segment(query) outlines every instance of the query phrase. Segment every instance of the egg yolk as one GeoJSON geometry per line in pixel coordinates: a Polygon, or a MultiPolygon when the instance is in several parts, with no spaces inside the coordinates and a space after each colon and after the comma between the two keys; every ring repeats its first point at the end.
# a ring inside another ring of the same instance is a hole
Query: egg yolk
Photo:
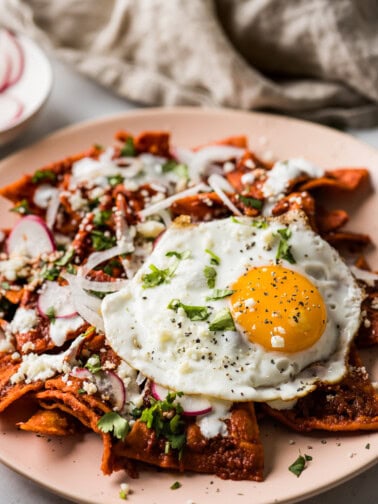
{"type": "Polygon", "coordinates": [[[302,351],[312,346],[323,334],[326,324],[326,307],[321,295],[316,287],[303,275],[278,265],[251,268],[230,287],[235,291],[230,298],[232,315],[234,319],[247,337],[250,342],[260,344],[264,349],[292,353],[302,351]]]}

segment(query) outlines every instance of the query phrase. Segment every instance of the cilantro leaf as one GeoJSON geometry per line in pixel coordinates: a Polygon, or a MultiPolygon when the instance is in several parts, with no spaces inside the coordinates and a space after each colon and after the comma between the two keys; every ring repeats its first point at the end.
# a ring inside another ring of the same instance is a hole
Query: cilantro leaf
{"type": "Polygon", "coordinates": [[[46,169],[48,170],[38,170],[33,174],[32,179],[31,178],[32,183],[37,183],[43,181],[52,181],[52,182],[56,181],[57,177],[57,175],[54,171],[50,170],[46,169]]]}
{"type": "Polygon", "coordinates": [[[52,306],[46,310],[46,315],[48,318],[51,324],[54,324],[56,320],[56,315],[55,308],[52,306]]]}
{"type": "Polygon", "coordinates": [[[168,283],[173,276],[178,266],[178,262],[170,268],[162,269],[158,269],[154,264],[148,265],[152,273],[145,273],[142,277],[143,282],[142,286],[144,289],[149,288],[155,287],[163,283],[168,283]]]}
{"type": "Polygon", "coordinates": [[[177,299],[172,299],[166,308],[176,311],[180,308],[182,308],[189,319],[193,321],[201,321],[205,320],[209,317],[210,313],[208,308],[204,306],[200,306],[184,305],[181,301],[177,299]]]}
{"type": "Polygon", "coordinates": [[[239,201],[241,202],[247,207],[253,208],[257,210],[261,210],[263,206],[263,201],[260,200],[255,198],[251,197],[244,196],[239,194],[238,197],[239,201]]]}
{"type": "Polygon", "coordinates": [[[277,230],[279,237],[279,242],[276,257],[277,260],[282,259],[286,259],[290,264],[294,264],[297,262],[293,256],[291,251],[291,247],[288,242],[291,236],[291,231],[287,228],[283,228],[277,230]]]}
{"type": "Polygon", "coordinates": [[[306,462],[312,460],[311,456],[305,454],[305,456],[299,455],[297,459],[288,467],[289,471],[290,471],[298,477],[300,476],[303,471],[306,467],[306,462]]]}
{"type": "Polygon", "coordinates": [[[252,226],[257,228],[260,229],[266,229],[268,227],[268,223],[264,220],[255,220],[253,221],[252,222],[252,226]]]}
{"type": "Polygon", "coordinates": [[[18,213],[22,215],[30,214],[31,212],[30,210],[28,201],[25,199],[24,199],[20,201],[12,208],[9,210],[12,212],[18,213]]]}
{"type": "Polygon", "coordinates": [[[59,266],[65,266],[70,263],[73,258],[75,254],[75,252],[74,248],[69,247],[62,257],[55,262],[56,265],[59,266]]]}
{"type": "Polygon", "coordinates": [[[171,490],[175,490],[180,488],[182,485],[179,481],[175,481],[170,487],[171,490]]]}
{"type": "Polygon", "coordinates": [[[47,268],[47,266],[44,266],[41,271],[41,274],[44,279],[52,281],[56,280],[59,276],[60,272],[60,269],[55,266],[50,267],[52,268],[47,268]]]}
{"type": "Polygon", "coordinates": [[[106,225],[106,224],[109,220],[112,214],[112,210],[97,210],[95,214],[93,219],[93,223],[97,226],[101,226],[106,225]]]}
{"type": "Polygon", "coordinates": [[[214,288],[215,286],[217,274],[216,270],[211,266],[205,266],[203,271],[206,279],[207,281],[207,286],[210,288],[214,288]]]}
{"type": "Polygon", "coordinates": [[[95,374],[102,370],[102,368],[100,358],[98,354],[93,354],[87,361],[85,365],[85,369],[86,367],[91,373],[95,374]]]}
{"type": "Polygon", "coordinates": [[[120,155],[124,157],[133,157],[136,155],[136,151],[133,138],[132,137],[128,137],[126,140],[124,145],[121,150],[120,155]]]}
{"type": "Polygon", "coordinates": [[[90,234],[90,236],[92,243],[93,248],[98,251],[102,251],[112,247],[116,244],[116,239],[113,235],[107,236],[104,232],[97,230],[92,230],[90,234]]]}
{"type": "Polygon", "coordinates": [[[168,257],[175,257],[181,260],[187,259],[191,257],[191,251],[189,250],[187,250],[182,252],[174,251],[168,251],[165,255],[168,257]]]}
{"type": "Polygon", "coordinates": [[[219,265],[221,261],[219,256],[217,256],[214,252],[209,249],[205,249],[205,252],[210,255],[211,259],[210,258],[210,263],[214,265],[219,265]]]}
{"type": "Polygon", "coordinates": [[[117,413],[113,411],[111,411],[104,414],[97,423],[97,427],[104,433],[112,433],[114,437],[123,441],[127,435],[130,431],[130,426],[128,421],[117,413]]]}
{"type": "Polygon", "coordinates": [[[239,224],[241,224],[241,221],[236,218],[235,216],[231,216],[230,218],[231,222],[239,224]]]}
{"type": "Polygon", "coordinates": [[[162,166],[162,172],[165,173],[173,172],[174,173],[179,177],[188,180],[189,178],[189,172],[188,167],[186,164],[180,163],[174,160],[167,160],[162,166]]]}
{"type": "Polygon", "coordinates": [[[214,317],[209,326],[210,331],[219,331],[223,330],[226,331],[231,330],[229,331],[235,330],[235,326],[232,317],[228,308],[225,308],[216,313],[214,317]]]}
{"type": "Polygon", "coordinates": [[[214,289],[211,295],[206,297],[206,301],[217,300],[222,299],[231,295],[235,292],[234,290],[226,289],[214,289]]]}
{"type": "Polygon", "coordinates": [[[115,174],[117,175],[108,176],[107,178],[108,182],[111,187],[114,187],[124,182],[124,177],[120,174],[115,174]]]}

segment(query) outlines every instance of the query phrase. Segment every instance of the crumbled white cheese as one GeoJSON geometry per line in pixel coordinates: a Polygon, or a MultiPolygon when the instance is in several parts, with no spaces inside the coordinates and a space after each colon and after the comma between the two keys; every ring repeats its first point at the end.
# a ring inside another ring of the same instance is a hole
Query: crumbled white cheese
{"type": "Polygon", "coordinates": [[[82,197],[79,191],[77,191],[73,193],[68,197],[68,200],[71,206],[72,210],[77,211],[81,209],[86,207],[88,201],[82,197]]]}
{"type": "Polygon", "coordinates": [[[13,334],[18,333],[22,333],[20,334],[26,333],[36,327],[39,321],[39,317],[35,309],[26,309],[20,306],[16,311],[16,312],[12,321],[9,325],[9,329],[13,334]]]}
{"type": "Polygon", "coordinates": [[[83,391],[84,390],[88,395],[92,395],[96,393],[97,391],[97,387],[94,383],[86,381],[85,380],[82,384],[83,391]]]}
{"type": "Polygon", "coordinates": [[[63,318],[57,318],[52,322],[50,324],[49,335],[51,340],[59,347],[63,345],[66,340],[69,333],[77,330],[84,324],[84,320],[79,316],[63,318]]]}
{"type": "Polygon", "coordinates": [[[136,229],[139,234],[146,238],[155,238],[165,230],[165,226],[163,223],[156,221],[152,220],[148,220],[150,221],[141,222],[137,224],[136,229]]]}
{"type": "Polygon", "coordinates": [[[24,257],[16,256],[0,262],[0,271],[8,281],[15,281],[17,277],[19,272],[23,269],[27,262],[27,259],[24,257]]]}
{"type": "Polygon", "coordinates": [[[49,184],[41,184],[35,191],[33,197],[33,201],[39,208],[43,208],[43,209],[47,208],[51,199],[57,194],[58,190],[54,187],[49,184]]]}

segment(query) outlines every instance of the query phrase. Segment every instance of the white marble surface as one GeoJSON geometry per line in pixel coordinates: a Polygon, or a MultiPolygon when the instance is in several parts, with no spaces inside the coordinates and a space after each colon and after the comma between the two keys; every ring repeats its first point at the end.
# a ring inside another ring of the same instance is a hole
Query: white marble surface
{"type": "MultiPolygon", "coordinates": [[[[52,93],[47,104],[29,130],[11,145],[0,149],[0,159],[58,129],[83,120],[97,117],[135,108],[138,105],[129,103],[77,74],[60,63],[53,61],[55,82],[52,93]]],[[[376,466],[338,487],[313,498],[303,501],[302,504],[355,504],[357,501],[362,504],[378,504],[377,480],[378,476],[378,464],[376,466]]],[[[46,491],[24,477],[19,475],[0,464],[0,504],[65,504],[67,501],[46,491]]],[[[353,135],[378,148],[378,127],[370,130],[350,131],[353,135]]],[[[325,463],[324,471],[328,471],[325,463]]],[[[132,495],[129,500],[132,504],[132,495]]]]}

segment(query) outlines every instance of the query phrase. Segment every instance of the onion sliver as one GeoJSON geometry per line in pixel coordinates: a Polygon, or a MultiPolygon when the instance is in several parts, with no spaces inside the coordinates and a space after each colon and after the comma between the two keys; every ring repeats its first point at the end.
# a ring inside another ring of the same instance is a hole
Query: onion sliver
{"type": "MultiPolygon", "coordinates": [[[[183,415],[190,416],[197,416],[204,415],[212,411],[212,407],[210,402],[205,398],[197,396],[183,395],[175,400],[182,406],[183,410],[183,415]]],[[[169,392],[173,392],[166,388],[153,382],[151,385],[151,393],[154,398],[158,400],[164,400],[169,392]]]]}
{"type": "Polygon", "coordinates": [[[59,208],[60,204],[60,193],[58,189],[52,187],[51,192],[51,197],[48,204],[46,214],[46,223],[49,229],[53,229],[53,227],[55,223],[59,208]]]}
{"type": "Polygon", "coordinates": [[[233,204],[224,191],[233,193],[234,189],[223,177],[217,174],[213,174],[208,178],[208,183],[214,191],[219,197],[222,201],[234,214],[239,216],[243,215],[241,211],[233,204]]]}
{"type": "Polygon", "coordinates": [[[101,252],[94,252],[88,257],[88,261],[84,265],[80,267],[78,271],[78,275],[84,276],[90,271],[97,266],[114,257],[127,253],[133,252],[133,250],[130,250],[130,243],[126,242],[125,243],[121,242],[120,244],[101,252]]]}
{"type": "Polygon", "coordinates": [[[367,285],[372,286],[374,286],[375,282],[378,282],[378,274],[371,271],[365,270],[362,269],[355,266],[350,266],[350,269],[354,276],[358,279],[364,281],[367,285]]]}
{"type": "Polygon", "coordinates": [[[211,145],[198,150],[190,161],[189,166],[189,175],[191,180],[198,181],[201,176],[205,174],[207,167],[211,164],[219,162],[224,162],[234,158],[238,159],[245,153],[245,149],[242,149],[230,146],[215,145],[211,145]]]}
{"type": "Polygon", "coordinates": [[[47,281],[43,287],[42,291],[38,299],[37,307],[41,315],[45,317],[49,316],[49,310],[53,310],[54,317],[59,318],[69,318],[74,317],[77,313],[72,300],[71,289],[67,286],[60,286],[57,282],[47,281]]]}
{"type": "Polygon", "coordinates": [[[140,211],[139,215],[142,220],[151,215],[158,214],[163,210],[170,207],[173,202],[179,199],[189,196],[194,195],[202,191],[208,191],[208,187],[205,183],[200,183],[200,184],[173,195],[167,198],[149,206],[140,211]]]}
{"type": "Polygon", "coordinates": [[[65,279],[70,283],[74,283],[82,289],[98,292],[104,292],[102,293],[110,292],[114,292],[119,290],[124,287],[128,284],[127,280],[118,279],[114,281],[110,282],[108,281],[104,282],[98,281],[93,281],[86,278],[82,276],[78,276],[71,274],[67,272],[62,272],[61,276],[65,279]]]}

